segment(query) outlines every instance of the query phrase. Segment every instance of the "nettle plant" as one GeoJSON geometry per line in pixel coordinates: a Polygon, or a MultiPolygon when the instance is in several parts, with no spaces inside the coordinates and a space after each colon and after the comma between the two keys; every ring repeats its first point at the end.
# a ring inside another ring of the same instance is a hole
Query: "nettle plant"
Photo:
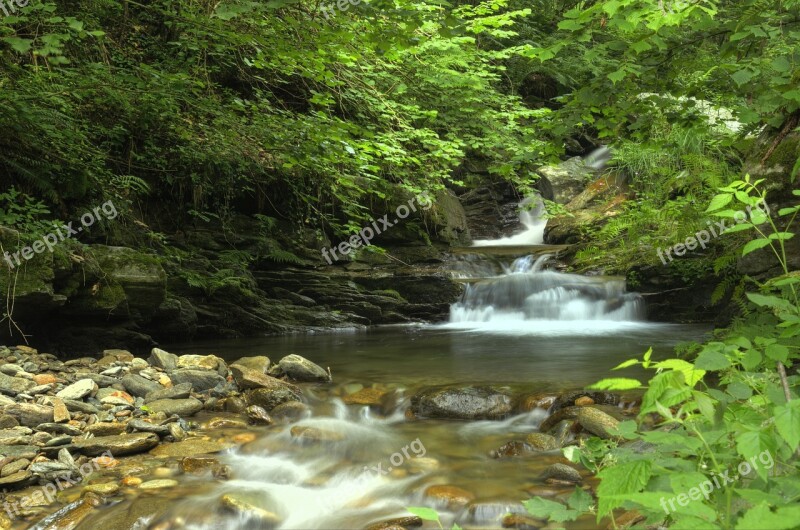
{"type": "Polygon", "coordinates": [[[579,447],[568,447],[563,451],[572,462],[579,462],[598,474],[597,504],[581,513],[571,509],[565,519],[564,506],[538,505],[536,515],[549,517],[553,521],[573,520],[586,513],[595,513],[597,520],[618,515],[620,509],[635,509],[645,518],[639,525],[663,525],[674,528],[716,528],[746,530],[757,528],[784,529],[796,528],[800,519],[800,483],[798,458],[800,439],[800,376],[785,373],[797,362],[800,343],[800,307],[797,296],[800,273],[789,270],[785,242],[795,235],[789,231],[800,209],[800,205],[782,209],[771,217],[754,207],[766,197],[760,181],[751,182],[749,176],[726,187],[712,201],[708,212],[723,218],[733,218],[738,212],[730,206],[738,203],[751,209],[751,217],[725,232],[754,231],[757,237],[743,245],[742,256],[763,248],[774,253],[783,273],[763,283],[755,283],[759,291],[746,293],[755,310],[745,322],[717,333],[715,340],[696,346],[693,361],[677,358],[655,361],[648,350],[641,359],[631,359],[614,368],[618,370],[637,365],[656,373],[646,385],[631,378],[613,378],[600,381],[592,388],[606,390],[646,389],[637,421],[621,422],[616,440],[589,439],[579,447]],[[776,223],[776,218],[786,218],[780,229],[776,223]]]}

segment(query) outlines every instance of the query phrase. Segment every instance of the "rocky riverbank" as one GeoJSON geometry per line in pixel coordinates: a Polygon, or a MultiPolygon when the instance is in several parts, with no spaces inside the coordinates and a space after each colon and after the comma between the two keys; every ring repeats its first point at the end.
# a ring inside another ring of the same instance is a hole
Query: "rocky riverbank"
{"type": "MultiPolygon", "coordinates": [[[[331,372],[298,355],[286,355],[274,364],[265,356],[245,357],[229,363],[214,355],[175,355],[155,347],[146,361],[124,350],[106,350],[99,356],[66,360],[22,346],[0,348],[0,489],[4,490],[0,530],[30,528],[30,521],[45,520],[36,527],[50,530],[83,527],[99,516],[98,507],[114,505],[119,500],[143,497],[137,508],[102,521],[111,528],[128,528],[141,517],[165,513],[167,505],[151,497],[167,491],[166,501],[185,489],[189,496],[195,487],[207,488],[235,477],[219,454],[239,446],[242,454],[264,454],[263,437],[270,433],[286,432],[292,445],[328,447],[335,452],[348,442],[349,432],[303,424],[312,414],[312,407],[342,405],[365,410],[380,417],[403,417],[409,426],[459,420],[460,424],[479,424],[484,420],[519,418],[526,423],[542,421],[538,429],[524,436],[500,435],[485,440],[506,440],[484,456],[499,463],[512,461],[537,462],[535,482],[526,490],[529,494],[555,498],[578,487],[591,490],[594,484],[588,472],[564,459],[559,450],[593,436],[612,437],[618,423],[637,412],[634,402],[609,393],[588,391],[546,393],[481,385],[420,386],[407,391],[387,385],[332,384],[331,372]],[[184,476],[204,477],[198,486],[187,485],[184,476]]],[[[517,501],[487,502],[475,488],[457,481],[424,486],[421,497],[476,522],[497,512],[514,513],[503,521],[505,528],[541,527],[541,523],[528,518],[517,501]]],[[[231,492],[221,496],[202,518],[213,520],[214,513],[243,514],[264,529],[278,525],[281,517],[231,492]]],[[[442,472],[441,455],[412,459],[404,473],[442,472]]],[[[413,517],[402,520],[378,521],[369,528],[409,528],[423,523],[413,517]]],[[[154,529],[181,527],[173,516],[159,517],[154,529]]],[[[288,447],[271,447],[267,452],[284,450],[288,447]]]]}

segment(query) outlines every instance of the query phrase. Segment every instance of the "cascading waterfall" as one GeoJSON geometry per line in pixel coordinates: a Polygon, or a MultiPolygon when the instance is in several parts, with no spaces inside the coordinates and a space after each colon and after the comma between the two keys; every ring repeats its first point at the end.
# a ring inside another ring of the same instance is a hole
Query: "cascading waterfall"
{"type": "MultiPolygon", "coordinates": [[[[545,266],[552,256],[545,254],[540,256],[529,255],[521,257],[502,267],[503,274],[488,278],[484,276],[467,285],[463,298],[451,307],[449,327],[467,328],[474,327],[484,330],[516,328],[523,329],[576,329],[576,322],[583,322],[583,328],[604,329],[615,328],[608,323],[638,322],[644,320],[644,302],[640,294],[627,292],[624,278],[575,275],[546,270],[545,266]]],[[[509,237],[475,242],[476,254],[486,247],[516,246],[525,243],[531,245],[541,244],[546,221],[541,198],[527,199],[523,204],[537,201],[537,206],[531,210],[522,209],[519,220],[525,229],[522,233],[509,237]]]]}

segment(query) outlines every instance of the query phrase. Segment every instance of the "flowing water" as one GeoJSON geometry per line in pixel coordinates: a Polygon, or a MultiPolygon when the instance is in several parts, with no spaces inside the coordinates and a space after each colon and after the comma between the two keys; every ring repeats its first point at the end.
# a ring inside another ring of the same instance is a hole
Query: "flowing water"
{"type": "MultiPolygon", "coordinates": [[[[242,356],[266,355],[275,360],[294,352],[332,370],[334,385],[304,385],[309,414],[297,424],[247,428],[258,438],[237,451],[219,457],[231,467],[229,480],[179,476],[180,487],[156,496],[130,495],[126,501],[93,515],[78,528],[130,528],[130,521],[138,521],[138,528],[189,528],[198,530],[256,528],[305,529],[363,528],[381,520],[406,515],[405,506],[428,506],[438,509],[447,528],[455,521],[465,528],[499,528],[503,514],[522,510],[520,501],[535,495],[563,498],[573,489],[547,485],[540,479],[544,467],[563,460],[558,451],[514,458],[492,458],[492,450],[537,430],[547,412],[519,407],[516,414],[500,421],[415,420],[406,416],[409,397],[422,388],[434,385],[490,385],[507,390],[522,401],[527,396],[581,388],[609,375],[610,368],[653,347],[655,359],[669,355],[677,342],[702,339],[705,328],[644,322],[641,296],[626,292],[624,279],[561,274],[547,269],[550,256],[526,256],[500,266],[470,258],[474,277],[460,301],[452,306],[450,321],[439,325],[392,327],[368,330],[175,345],[167,348],[177,353],[216,354],[230,361],[242,356]],[[424,494],[433,485],[452,485],[469,491],[475,497],[468,506],[449,506],[424,494]],[[345,405],[341,398],[361,388],[373,388],[388,393],[381,406],[345,405]],[[224,495],[231,495],[267,512],[246,516],[222,507],[224,495]],[[291,434],[306,429],[318,433],[316,441],[291,434]]],[[[524,232],[517,236],[478,243],[479,247],[540,244],[543,221],[523,210],[524,232]]],[[[589,517],[568,525],[572,528],[596,528],[589,517]]],[[[625,377],[644,377],[636,368],[625,371],[625,377]]]]}

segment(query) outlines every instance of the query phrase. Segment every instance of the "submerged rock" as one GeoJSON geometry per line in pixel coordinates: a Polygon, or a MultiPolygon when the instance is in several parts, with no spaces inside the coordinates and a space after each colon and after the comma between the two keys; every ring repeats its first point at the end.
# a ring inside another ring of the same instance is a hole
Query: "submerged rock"
{"type": "Polygon", "coordinates": [[[414,396],[411,401],[411,409],[418,417],[474,420],[479,419],[501,419],[509,415],[513,409],[513,400],[511,396],[503,392],[495,390],[488,386],[472,387],[435,389],[426,390],[414,396]]]}
{"type": "Polygon", "coordinates": [[[475,499],[475,495],[469,491],[459,487],[451,485],[435,485],[427,488],[424,493],[425,497],[430,499],[445,506],[450,510],[463,507],[469,504],[475,499]]]}
{"type": "Polygon", "coordinates": [[[605,439],[613,437],[612,431],[616,430],[620,422],[608,414],[602,411],[592,407],[584,407],[578,413],[577,420],[584,429],[597,436],[605,439]]]}
{"type": "Polygon", "coordinates": [[[547,480],[552,480],[569,483],[578,484],[583,480],[579,472],[575,469],[565,464],[556,463],[546,468],[543,474],[543,478],[547,480]]]}
{"type": "Polygon", "coordinates": [[[135,454],[147,451],[158,445],[159,439],[157,435],[152,433],[134,433],[134,434],[111,436],[106,436],[74,441],[72,448],[77,451],[89,456],[97,456],[109,451],[114,456],[121,456],[135,454]]]}

